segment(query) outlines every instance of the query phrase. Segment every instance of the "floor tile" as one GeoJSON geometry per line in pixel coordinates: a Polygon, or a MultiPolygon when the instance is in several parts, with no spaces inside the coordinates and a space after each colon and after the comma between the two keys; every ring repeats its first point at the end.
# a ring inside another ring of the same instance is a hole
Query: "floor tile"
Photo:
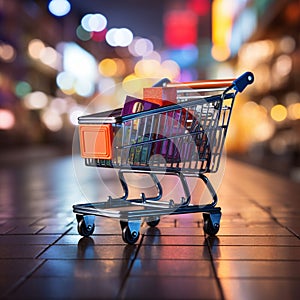
{"type": "Polygon", "coordinates": [[[18,276],[12,276],[10,277],[0,277],[0,297],[1,299],[5,299],[4,297],[13,289],[15,285],[20,279],[20,277],[18,276]]]}
{"type": "Polygon", "coordinates": [[[136,277],[132,277],[127,280],[124,290],[122,294],[122,299],[138,299],[136,300],[145,299],[178,299],[182,300],[195,299],[199,300],[204,299],[221,299],[217,284],[214,279],[199,277],[186,277],[182,278],[178,277],[158,277],[157,276],[144,278],[136,277]]]}
{"type": "Polygon", "coordinates": [[[120,281],[118,278],[107,278],[103,277],[100,281],[98,277],[85,277],[85,274],[79,272],[76,277],[68,278],[52,277],[48,278],[42,277],[28,279],[17,289],[9,295],[8,299],[24,299],[24,295],[30,295],[30,299],[81,299],[87,299],[87,294],[89,299],[115,299],[119,291],[120,281]]]}
{"type": "Polygon", "coordinates": [[[161,227],[160,225],[160,223],[154,232],[152,228],[148,228],[144,233],[146,234],[144,235],[175,235],[173,236],[180,235],[195,235],[204,236],[204,233],[202,228],[197,228],[193,227],[185,228],[165,227],[161,227]]]}
{"type": "Polygon", "coordinates": [[[88,244],[84,245],[53,245],[43,253],[40,257],[44,259],[57,259],[58,257],[61,259],[113,259],[132,259],[135,254],[137,246],[135,245],[131,246],[103,245],[99,245],[88,244]]]}
{"type": "Polygon", "coordinates": [[[225,259],[242,260],[240,259],[249,260],[291,260],[300,261],[300,247],[273,246],[221,246],[214,249],[216,249],[212,254],[214,259],[225,259]]]}
{"type": "Polygon", "coordinates": [[[75,278],[79,277],[88,278],[99,278],[99,279],[108,277],[119,278],[121,279],[124,278],[130,266],[131,261],[126,259],[120,260],[115,259],[99,260],[79,259],[71,260],[52,259],[47,261],[31,276],[36,277],[58,277],[75,278]]]}
{"type": "Polygon", "coordinates": [[[208,237],[208,241],[211,247],[222,246],[278,246],[300,246],[300,239],[295,236],[258,236],[225,236],[221,235],[214,237],[208,237]]]}
{"type": "Polygon", "coordinates": [[[9,231],[8,234],[35,234],[42,230],[45,226],[33,225],[35,226],[17,226],[12,230],[9,231]]]}
{"type": "Polygon", "coordinates": [[[124,242],[122,239],[121,233],[118,235],[98,235],[94,234],[88,238],[80,236],[79,234],[75,235],[68,235],[70,234],[65,235],[56,242],[57,245],[65,245],[72,244],[74,245],[80,243],[85,243],[86,240],[89,240],[91,244],[98,245],[120,245],[124,246],[124,242]]]}
{"type": "Polygon", "coordinates": [[[18,283],[26,278],[26,277],[31,275],[39,266],[43,264],[44,260],[30,259],[18,259],[15,258],[11,259],[0,259],[0,298],[5,295],[15,287],[18,283]]]}
{"type": "Polygon", "coordinates": [[[279,300],[286,299],[291,300],[295,300],[299,299],[299,279],[292,280],[284,279],[262,279],[221,279],[221,284],[223,288],[225,299],[236,300],[241,300],[239,299],[248,300],[267,300],[265,299],[279,300]]]}
{"type": "Polygon", "coordinates": [[[37,233],[42,234],[63,234],[69,232],[72,227],[70,224],[69,226],[63,225],[50,225],[45,227],[37,233]]]}
{"type": "Polygon", "coordinates": [[[300,281],[300,261],[251,261],[243,260],[245,261],[229,260],[220,260],[215,262],[214,262],[217,274],[219,278],[266,278],[297,279],[297,277],[300,281]]]}
{"type": "Polygon", "coordinates": [[[10,232],[16,228],[16,226],[11,224],[5,223],[1,225],[0,226],[0,234],[5,234],[10,232]]]}
{"type": "Polygon", "coordinates": [[[179,246],[142,246],[138,252],[137,259],[175,259],[173,260],[180,259],[186,259],[199,260],[203,259],[205,260],[210,259],[208,247],[204,246],[179,246]]]}
{"type": "Polygon", "coordinates": [[[218,235],[218,236],[225,235],[236,235],[243,236],[252,235],[257,236],[255,235],[270,236],[280,236],[278,235],[285,236],[292,236],[291,232],[285,228],[283,228],[280,226],[275,227],[273,226],[256,227],[252,226],[242,227],[242,228],[237,226],[225,227],[222,226],[222,220],[221,218],[220,229],[218,235]]]}
{"type": "MultiPolygon", "coordinates": [[[[95,222],[95,229],[94,233],[95,235],[99,234],[112,235],[117,234],[121,234],[121,228],[119,224],[111,224],[111,223],[103,225],[102,224],[100,225],[95,222]]],[[[77,223],[74,223],[70,231],[68,231],[68,234],[78,235],[79,236],[77,228],[77,223]]]]}
{"type": "Polygon", "coordinates": [[[130,273],[131,276],[157,276],[159,277],[164,276],[169,277],[167,276],[183,277],[181,278],[194,276],[201,277],[213,277],[213,272],[210,260],[168,260],[162,259],[156,260],[138,259],[135,260],[130,273]]]}
{"type": "Polygon", "coordinates": [[[24,245],[46,245],[54,243],[60,236],[61,235],[37,235],[39,234],[31,235],[25,234],[19,235],[4,235],[0,237],[0,245],[19,245],[17,244],[24,245]]]}
{"type": "Polygon", "coordinates": [[[10,245],[0,245],[0,257],[1,259],[24,258],[34,258],[38,256],[42,251],[46,249],[47,245],[14,245],[8,244],[10,245]]]}
{"type": "Polygon", "coordinates": [[[196,245],[206,245],[206,241],[204,236],[194,236],[190,235],[182,236],[177,235],[175,236],[155,235],[146,235],[143,240],[143,245],[187,245],[185,246],[191,245],[195,246],[196,245]]]}

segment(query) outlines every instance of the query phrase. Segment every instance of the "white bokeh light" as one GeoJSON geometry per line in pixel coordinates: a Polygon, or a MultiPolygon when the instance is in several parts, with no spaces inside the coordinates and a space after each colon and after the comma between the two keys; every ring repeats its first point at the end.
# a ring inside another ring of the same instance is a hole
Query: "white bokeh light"
{"type": "Polygon", "coordinates": [[[106,34],[106,40],[109,45],[113,47],[126,47],[130,45],[132,43],[133,39],[133,35],[132,31],[127,28],[111,28],[106,34]]]}
{"type": "Polygon", "coordinates": [[[0,130],[7,130],[12,129],[15,124],[15,117],[13,113],[9,110],[7,109],[0,109],[0,130]]]}
{"type": "Polygon", "coordinates": [[[107,21],[106,17],[101,14],[97,13],[98,14],[94,14],[90,17],[89,22],[90,29],[93,31],[99,32],[105,29],[106,25],[107,25],[107,21]]]}
{"type": "Polygon", "coordinates": [[[78,125],[78,117],[82,116],[84,113],[84,108],[78,105],[79,106],[74,106],[71,110],[69,114],[69,118],[70,122],[74,125],[78,125]]]}
{"type": "Polygon", "coordinates": [[[146,38],[138,38],[140,37],[133,39],[132,43],[129,46],[129,52],[133,55],[137,57],[140,56],[146,56],[150,54],[154,49],[154,47],[152,41],[146,38]]]}
{"type": "Polygon", "coordinates": [[[86,14],[86,16],[85,14],[81,20],[81,25],[83,29],[89,32],[91,32],[92,31],[90,27],[89,21],[93,15],[94,14],[86,14]]]}
{"type": "Polygon", "coordinates": [[[71,5],[69,1],[65,0],[53,0],[49,2],[48,7],[48,8],[51,13],[52,14],[59,17],[63,16],[69,13],[71,9],[71,5]]]}
{"type": "Polygon", "coordinates": [[[83,29],[89,32],[99,32],[105,29],[107,25],[107,18],[103,15],[99,13],[95,13],[97,14],[85,14],[81,20],[81,25],[83,29]]]}
{"type": "Polygon", "coordinates": [[[31,109],[41,109],[45,107],[48,103],[48,98],[46,94],[44,92],[40,91],[36,91],[26,95],[24,98],[24,104],[26,108],[31,109]]]}
{"type": "Polygon", "coordinates": [[[56,78],[56,82],[59,88],[63,90],[70,90],[74,87],[75,77],[69,72],[62,72],[58,74],[56,78]]]}

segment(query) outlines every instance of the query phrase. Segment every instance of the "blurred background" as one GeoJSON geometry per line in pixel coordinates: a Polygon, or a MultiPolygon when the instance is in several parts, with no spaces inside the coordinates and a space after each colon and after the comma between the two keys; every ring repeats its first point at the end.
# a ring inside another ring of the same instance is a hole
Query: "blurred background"
{"type": "Polygon", "coordinates": [[[191,81],[205,79],[232,78],[250,70],[255,74],[255,83],[239,96],[234,109],[227,140],[227,154],[231,156],[273,171],[300,183],[300,0],[87,0],[0,0],[0,163],[27,157],[37,158],[58,153],[71,154],[73,136],[78,116],[84,114],[87,106],[91,105],[95,112],[121,107],[127,94],[135,94],[140,87],[138,79],[167,77],[174,81],[191,81]]]}

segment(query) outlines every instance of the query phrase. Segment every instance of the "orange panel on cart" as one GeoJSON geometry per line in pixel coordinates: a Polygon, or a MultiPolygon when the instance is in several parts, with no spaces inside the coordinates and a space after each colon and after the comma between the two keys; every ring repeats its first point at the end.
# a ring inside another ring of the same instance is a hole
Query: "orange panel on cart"
{"type": "Polygon", "coordinates": [[[143,99],[150,102],[163,106],[172,104],[177,103],[177,89],[174,87],[152,87],[148,88],[144,88],[143,91],[143,99]]]}
{"type": "Polygon", "coordinates": [[[111,124],[103,124],[99,125],[80,125],[80,142],[81,156],[84,158],[111,159],[112,159],[112,135],[113,133],[111,124]]]}

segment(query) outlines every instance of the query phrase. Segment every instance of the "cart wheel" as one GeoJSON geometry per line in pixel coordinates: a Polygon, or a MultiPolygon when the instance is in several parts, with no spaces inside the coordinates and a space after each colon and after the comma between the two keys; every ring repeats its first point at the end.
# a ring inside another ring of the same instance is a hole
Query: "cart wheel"
{"type": "Polygon", "coordinates": [[[151,227],[155,227],[159,224],[160,220],[160,218],[155,219],[150,221],[147,221],[147,225],[151,227]]]}
{"type": "Polygon", "coordinates": [[[87,237],[93,234],[95,228],[95,224],[94,224],[87,226],[86,225],[86,224],[83,218],[78,222],[77,230],[78,228],[78,233],[83,236],[86,237],[87,237]]]}
{"type": "Polygon", "coordinates": [[[217,234],[219,230],[220,226],[220,224],[218,223],[213,223],[209,215],[210,214],[203,214],[204,223],[203,228],[205,233],[211,236],[213,236],[217,234]]]}
{"type": "Polygon", "coordinates": [[[122,230],[122,238],[125,243],[132,245],[136,243],[139,238],[140,233],[136,231],[130,232],[130,230],[128,226],[125,226],[122,230]]]}

